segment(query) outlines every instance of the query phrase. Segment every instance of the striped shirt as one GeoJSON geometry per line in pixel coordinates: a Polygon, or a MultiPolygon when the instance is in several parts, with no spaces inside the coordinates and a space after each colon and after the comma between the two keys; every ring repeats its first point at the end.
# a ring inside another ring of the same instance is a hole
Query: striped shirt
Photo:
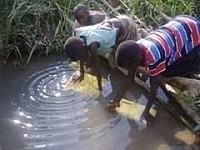
{"type": "Polygon", "coordinates": [[[188,16],[178,16],[173,19],[173,20],[162,26],[158,29],[152,32],[145,38],[138,41],[136,42],[145,50],[146,54],[145,56],[147,61],[146,65],[149,71],[149,76],[154,76],[158,75],[166,70],[166,67],[171,65],[172,64],[180,58],[188,53],[195,47],[200,44],[200,21],[192,17],[188,16]]]}

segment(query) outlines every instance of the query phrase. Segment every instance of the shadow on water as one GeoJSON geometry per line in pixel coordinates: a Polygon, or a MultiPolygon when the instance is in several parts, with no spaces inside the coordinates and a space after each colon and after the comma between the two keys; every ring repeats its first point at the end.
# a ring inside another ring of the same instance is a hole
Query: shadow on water
{"type": "MultiPolygon", "coordinates": [[[[74,71],[74,67],[67,61],[57,57],[55,58],[41,59],[33,63],[26,69],[11,69],[7,68],[1,70],[0,79],[1,83],[0,90],[1,94],[0,117],[0,150],[22,150],[24,149],[37,150],[110,150],[167,150],[198,149],[194,142],[194,136],[186,129],[167,114],[163,109],[158,106],[158,114],[154,124],[145,129],[140,132],[134,122],[116,114],[112,115],[108,114],[105,109],[108,99],[112,97],[115,93],[114,91],[109,97],[104,98],[92,84],[88,80],[85,85],[85,89],[77,90],[63,86],[74,71]]],[[[111,75],[112,85],[117,90],[121,83],[122,75],[118,72],[109,70],[108,68],[102,67],[103,73],[105,77],[109,74],[111,75]]],[[[127,95],[139,100],[146,100],[146,95],[141,93],[142,89],[136,85],[132,86],[127,95]]]]}

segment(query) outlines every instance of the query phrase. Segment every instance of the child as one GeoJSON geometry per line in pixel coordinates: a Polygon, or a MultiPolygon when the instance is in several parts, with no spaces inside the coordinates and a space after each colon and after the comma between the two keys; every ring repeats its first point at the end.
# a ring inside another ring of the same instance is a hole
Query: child
{"type": "Polygon", "coordinates": [[[91,26],[82,27],[75,29],[75,35],[74,37],[70,37],[65,43],[64,47],[66,52],[70,59],[71,57],[72,61],[75,61],[80,60],[80,73],[81,73],[79,77],[75,76],[74,79],[75,81],[79,80],[81,81],[84,77],[84,67],[85,63],[88,67],[93,67],[93,68],[96,73],[98,82],[99,90],[102,90],[101,81],[101,75],[99,67],[99,60],[98,55],[104,55],[108,53],[111,53],[110,57],[110,61],[112,59],[114,55],[113,56],[114,51],[111,49],[123,41],[130,39],[137,40],[138,38],[137,27],[136,25],[129,17],[125,16],[117,16],[116,18],[112,18],[108,20],[106,20],[99,24],[91,26]]]}
{"type": "Polygon", "coordinates": [[[128,87],[135,77],[135,73],[138,67],[144,67],[148,71],[150,78],[150,92],[147,104],[141,118],[149,116],[148,115],[151,107],[155,99],[155,96],[160,83],[159,81],[160,75],[167,77],[178,76],[189,77],[194,74],[200,72],[200,21],[195,18],[188,16],[177,16],[171,21],[152,32],[145,38],[141,39],[136,42],[131,40],[126,41],[120,44],[116,52],[116,60],[118,65],[128,70],[128,76],[123,83],[124,83],[120,90],[114,99],[110,102],[109,106],[109,110],[112,111],[119,106],[119,102],[128,87]]]}
{"type": "Polygon", "coordinates": [[[74,13],[74,14],[76,20],[74,24],[74,27],[73,28],[75,29],[82,26],[94,25],[100,23],[106,19],[106,14],[103,12],[99,11],[95,11],[89,10],[86,6],[82,4],[79,4],[75,6],[73,11],[74,13]]]}

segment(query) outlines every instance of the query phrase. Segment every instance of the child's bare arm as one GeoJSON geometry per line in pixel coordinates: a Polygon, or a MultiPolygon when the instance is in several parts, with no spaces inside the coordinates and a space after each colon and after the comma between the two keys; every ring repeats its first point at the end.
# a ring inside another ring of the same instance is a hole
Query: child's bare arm
{"type": "Polygon", "coordinates": [[[111,100],[109,103],[108,107],[108,111],[111,112],[115,111],[115,108],[120,106],[120,104],[119,104],[121,99],[124,95],[127,90],[132,82],[133,82],[135,77],[135,73],[136,69],[134,70],[130,70],[127,77],[125,77],[119,90],[117,94],[114,99],[115,100],[111,100]]]}
{"type": "Polygon", "coordinates": [[[81,82],[84,78],[84,62],[81,58],[80,63],[80,79],[79,79],[81,82]]]}
{"type": "Polygon", "coordinates": [[[80,72],[74,72],[71,77],[72,82],[76,83],[77,81],[81,82],[84,78],[84,61],[80,60],[80,72]]]}
{"type": "Polygon", "coordinates": [[[129,70],[128,76],[124,78],[123,83],[122,81],[122,85],[114,100],[119,102],[124,95],[129,86],[134,80],[135,72],[131,70],[130,72],[129,70]]]}
{"type": "Polygon", "coordinates": [[[157,91],[158,88],[160,84],[160,76],[158,75],[154,77],[150,77],[150,91],[147,104],[146,105],[144,112],[143,112],[141,117],[143,117],[147,116],[152,105],[154,103],[157,91]]]}

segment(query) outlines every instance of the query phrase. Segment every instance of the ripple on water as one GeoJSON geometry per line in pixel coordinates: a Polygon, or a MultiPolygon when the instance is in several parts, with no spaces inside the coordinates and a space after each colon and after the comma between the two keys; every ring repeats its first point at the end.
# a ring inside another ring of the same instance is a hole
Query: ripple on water
{"type": "MultiPolygon", "coordinates": [[[[15,124],[20,125],[23,130],[23,135],[25,142],[26,147],[23,149],[60,149],[66,150],[66,146],[70,150],[82,150],[84,146],[86,150],[93,149],[90,145],[92,143],[98,143],[99,138],[103,137],[108,131],[120,121],[119,116],[109,119],[106,115],[104,110],[100,106],[96,104],[99,95],[94,94],[94,87],[90,86],[91,89],[86,89],[87,92],[83,93],[77,91],[72,88],[66,88],[62,86],[70,77],[74,71],[74,69],[71,64],[66,65],[66,63],[60,62],[44,70],[39,71],[27,78],[23,87],[22,88],[23,93],[20,94],[21,102],[15,120],[13,120],[15,124]],[[89,109],[94,106],[93,110],[89,109]],[[96,119],[99,117],[101,119],[96,119]]],[[[87,82],[90,84],[90,81],[87,82]]]]}

